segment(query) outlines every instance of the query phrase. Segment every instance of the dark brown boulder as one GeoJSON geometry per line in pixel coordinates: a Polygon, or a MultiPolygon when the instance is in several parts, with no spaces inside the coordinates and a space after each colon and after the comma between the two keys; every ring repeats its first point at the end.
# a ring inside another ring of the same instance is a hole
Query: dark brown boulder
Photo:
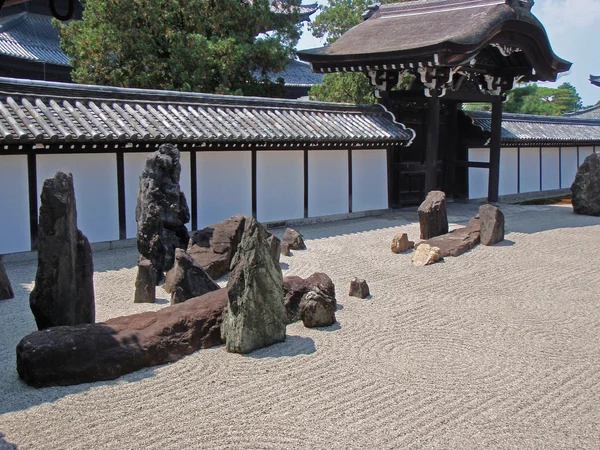
{"type": "Polygon", "coordinates": [[[306,246],[304,242],[302,234],[295,230],[291,228],[287,228],[284,233],[282,241],[282,245],[286,245],[288,250],[305,250],[306,246]]]}
{"type": "Polygon", "coordinates": [[[448,233],[448,224],[445,193],[441,191],[430,191],[423,202],[418,209],[418,214],[420,226],[420,235],[421,239],[428,239],[448,233]]]}
{"type": "Polygon", "coordinates": [[[173,277],[171,288],[171,305],[176,304],[205,294],[220,289],[220,288],[196,261],[182,249],[176,249],[175,254],[175,265],[171,272],[173,277]]]}
{"type": "Polygon", "coordinates": [[[241,241],[245,223],[245,216],[241,215],[237,215],[228,219],[200,230],[191,234],[188,246],[187,252],[206,272],[212,279],[217,279],[229,273],[231,262],[241,241]]]}
{"type": "Polygon", "coordinates": [[[354,278],[350,281],[349,296],[357,297],[361,299],[367,298],[370,294],[369,287],[367,283],[364,279],[354,278]]]}
{"type": "Polygon", "coordinates": [[[243,236],[231,265],[232,269],[227,285],[228,295],[227,307],[224,314],[221,335],[226,344],[227,352],[247,353],[285,340],[286,330],[286,314],[282,301],[283,296],[281,268],[272,257],[271,250],[267,242],[267,231],[254,219],[246,216],[243,236]]]}
{"type": "Polygon", "coordinates": [[[574,213],[595,216],[600,216],[600,154],[594,153],[587,157],[578,169],[576,176],[571,186],[572,196],[572,202],[574,213]]]}
{"type": "Polygon", "coordinates": [[[487,204],[489,205],[483,205],[479,208],[480,236],[480,241],[482,245],[491,246],[504,240],[504,236],[505,222],[504,215],[497,207],[487,204]]]}
{"type": "Polygon", "coordinates": [[[135,283],[134,303],[154,303],[156,299],[156,274],[151,262],[151,261],[145,258],[140,255],[138,262],[138,271],[135,283]]]}
{"type": "Polygon", "coordinates": [[[335,312],[336,308],[336,303],[335,299],[329,296],[319,289],[315,289],[306,293],[302,299],[300,309],[300,317],[305,327],[310,328],[330,326],[336,322],[335,312]]]}
{"type": "Polygon", "coordinates": [[[2,258],[0,256],[0,300],[5,300],[14,298],[14,293],[9,279],[3,264],[2,258]]]}
{"type": "Polygon", "coordinates": [[[283,280],[284,302],[284,306],[286,310],[288,324],[300,319],[300,303],[305,294],[310,291],[319,290],[336,302],[335,289],[335,285],[329,276],[324,273],[315,273],[305,279],[297,276],[286,276],[283,280]]]}
{"type": "Polygon", "coordinates": [[[185,225],[190,219],[190,214],[186,199],[179,185],[181,168],[179,151],[173,144],[162,144],[159,149],[148,156],[145,167],[139,179],[136,210],[136,220],[138,225],[137,238],[138,251],[142,256],[150,261],[156,273],[156,285],[163,281],[165,272],[171,269],[174,264],[174,254],[176,248],[186,248],[189,240],[189,235],[185,225]]]}
{"type": "Polygon", "coordinates": [[[466,227],[462,227],[440,236],[435,237],[419,243],[417,247],[424,244],[439,248],[441,257],[444,258],[450,256],[456,257],[471,249],[480,242],[480,226],[481,222],[478,216],[475,216],[466,227]]]}
{"type": "Polygon", "coordinates": [[[113,379],[142,368],[175,361],[200,349],[221,345],[220,330],[223,310],[227,299],[227,292],[223,289],[156,311],[115,318],[103,323],[56,327],[30,334],[22,339],[17,346],[17,372],[25,382],[36,387],[67,385],[113,379]]]}
{"type": "Polygon", "coordinates": [[[34,288],[30,295],[30,306],[39,329],[62,325],[72,325],[84,323],[93,323],[95,319],[92,252],[87,238],[77,228],[77,215],[73,179],[70,173],[57,172],[54,177],[46,179],[43,184],[39,214],[38,243],[38,266],[34,288]]]}

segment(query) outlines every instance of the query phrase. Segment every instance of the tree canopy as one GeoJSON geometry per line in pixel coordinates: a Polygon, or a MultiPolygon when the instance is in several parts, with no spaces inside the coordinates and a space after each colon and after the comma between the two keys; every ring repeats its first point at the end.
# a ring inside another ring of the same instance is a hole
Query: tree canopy
{"type": "MultiPolygon", "coordinates": [[[[362,21],[362,14],[372,2],[371,0],[330,0],[328,6],[322,7],[322,12],[311,22],[310,29],[315,38],[324,38],[328,44],[333,43],[345,32],[362,21]]],[[[336,73],[324,75],[323,84],[313,86],[309,92],[309,96],[313,99],[324,101],[354,103],[376,103],[376,99],[373,93],[374,89],[370,84],[365,74],[361,73],[336,73]]],[[[412,0],[382,0],[378,3],[398,3],[412,0]]]]}
{"type": "Polygon", "coordinates": [[[83,20],[58,25],[63,49],[70,57],[73,68],[72,77],[75,82],[126,87],[153,88],[213,93],[256,95],[279,95],[284,84],[268,82],[265,73],[282,70],[293,52],[300,33],[298,18],[291,8],[301,0],[282,2],[288,10],[285,14],[272,12],[269,0],[84,0],[83,20]]]}
{"type": "MultiPolygon", "coordinates": [[[[555,88],[546,87],[533,84],[512,89],[508,94],[508,98],[503,107],[503,112],[526,114],[557,116],[580,110],[582,107],[582,101],[574,86],[569,83],[564,83],[555,88]]],[[[489,110],[489,105],[467,105],[466,109],[489,110]]]]}

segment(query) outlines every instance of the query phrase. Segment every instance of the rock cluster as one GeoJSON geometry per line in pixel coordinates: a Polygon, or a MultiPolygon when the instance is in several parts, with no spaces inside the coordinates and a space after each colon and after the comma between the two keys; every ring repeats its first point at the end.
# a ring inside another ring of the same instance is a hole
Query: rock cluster
{"type": "Polygon", "coordinates": [[[174,266],[175,248],[187,248],[189,237],[185,224],[190,221],[190,213],[185,196],[179,185],[181,168],[179,151],[173,144],[162,144],[159,149],[148,156],[145,167],[139,179],[136,210],[136,220],[138,225],[137,238],[138,251],[143,258],[149,260],[156,276],[155,284],[159,284],[163,281],[164,273],[174,266]]]}
{"type": "Polygon", "coordinates": [[[57,172],[55,176],[44,181],[41,194],[41,201],[39,213],[38,244],[38,266],[34,288],[30,295],[30,306],[39,329],[63,325],[71,325],[95,322],[95,312],[92,253],[88,240],[77,227],[77,217],[73,178],[70,173],[57,172]]]}
{"type": "Polygon", "coordinates": [[[56,327],[30,334],[22,339],[17,346],[17,372],[26,383],[36,387],[74,384],[115,379],[122,375],[147,367],[175,361],[199,349],[221,345],[220,327],[227,296],[226,289],[221,289],[176,305],[156,311],[115,318],[103,323],[56,327]]]}
{"type": "Polygon", "coordinates": [[[600,154],[594,153],[585,158],[585,159],[578,169],[575,179],[571,186],[572,196],[572,202],[574,213],[595,216],[600,216],[600,154]]]}
{"type": "Polygon", "coordinates": [[[418,209],[418,214],[420,226],[420,238],[425,240],[448,233],[448,224],[445,193],[441,191],[431,191],[418,209]]]}
{"type": "Polygon", "coordinates": [[[324,273],[317,272],[305,279],[297,276],[286,276],[283,280],[284,304],[286,312],[288,324],[300,319],[301,311],[301,304],[306,294],[312,291],[318,291],[331,298],[336,302],[335,286],[331,278],[324,273]]]}
{"type": "Polygon", "coordinates": [[[398,254],[403,253],[415,247],[413,241],[409,241],[407,233],[396,234],[392,240],[391,249],[393,253],[398,254]]]}
{"type": "Polygon", "coordinates": [[[182,249],[175,249],[175,265],[172,270],[171,305],[183,302],[191,298],[198,297],[207,293],[220,289],[220,288],[196,261],[182,249]]]}
{"type": "Polygon", "coordinates": [[[246,216],[242,238],[231,264],[231,273],[227,284],[228,300],[221,329],[221,335],[229,352],[246,353],[285,340],[286,330],[286,314],[283,303],[283,281],[280,267],[273,258],[267,239],[267,231],[254,219],[246,216]]]}
{"type": "Polygon", "coordinates": [[[361,299],[365,299],[370,295],[370,291],[369,287],[367,283],[364,279],[355,278],[351,279],[349,291],[349,296],[357,297],[361,299]]]}
{"type": "Polygon", "coordinates": [[[3,264],[2,258],[0,256],[0,300],[5,300],[14,298],[14,293],[9,279],[3,264]]]}

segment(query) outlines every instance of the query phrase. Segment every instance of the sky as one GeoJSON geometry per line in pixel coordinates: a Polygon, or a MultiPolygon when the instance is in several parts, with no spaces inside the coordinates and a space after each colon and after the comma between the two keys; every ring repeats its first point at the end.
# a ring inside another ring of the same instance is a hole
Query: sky
{"type": "MultiPolygon", "coordinates": [[[[557,83],[539,83],[545,86],[554,87],[563,82],[568,82],[574,85],[582,99],[584,106],[595,104],[600,98],[600,88],[589,84],[589,74],[600,75],[600,0],[536,0],[532,11],[544,25],[548,34],[551,44],[556,55],[573,63],[571,71],[559,79],[557,83]]],[[[298,45],[298,50],[323,46],[322,42],[313,37],[305,23],[303,35],[298,45]]],[[[327,5],[327,0],[319,0],[319,5],[327,5]]],[[[303,3],[311,3],[306,0],[303,3]]]]}

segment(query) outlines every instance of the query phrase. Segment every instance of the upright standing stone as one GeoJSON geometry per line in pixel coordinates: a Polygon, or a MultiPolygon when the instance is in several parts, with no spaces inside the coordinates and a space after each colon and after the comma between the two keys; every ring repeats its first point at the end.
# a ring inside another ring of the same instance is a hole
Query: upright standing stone
{"type": "Polygon", "coordinates": [[[180,161],[180,154],[177,148],[171,144],[162,144],[159,149],[148,156],[145,167],[140,177],[137,196],[136,217],[138,226],[137,239],[138,251],[142,256],[150,261],[155,271],[158,285],[163,279],[164,273],[173,267],[176,248],[187,248],[189,235],[185,225],[190,219],[190,214],[186,199],[179,185],[181,168],[180,161]]]}
{"type": "Polygon", "coordinates": [[[62,325],[73,325],[85,323],[93,323],[95,319],[95,311],[93,277],[93,263],[91,250],[88,240],[77,228],[77,218],[73,179],[70,173],[57,172],[54,177],[45,180],[42,189],[39,216],[38,245],[38,266],[34,288],[30,296],[30,305],[39,329],[62,325]]]}
{"type": "Polygon", "coordinates": [[[220,288],[196,261],[182,249],[175,249],[175,267],[172,269],[173,275],[171,290],[171,305],[183,302],[191,298],[198,297],[207,293],[220,289],[220,288]]]}
{"type": "Polygon", "coordinates": [[[482,245],[489,246],[493,245],[504,240],[504,234],[505,222],[504,215],[497,207],[487,204],[481,206],[479,209],[480,235],[480,242],[482,245]]]}
{"type": "Polygon", "coordinates": [[[428,239],[448,233],[448,224],[445,193],[441,191],[431,191],[418,209],[418,214],[420,225],[421,234],[420,235],[421,239],[428,239]]]}
{"type": "Polygon", "coordinates": [[[600,216],[600,154],[594,153],[584,159],[578,170],[575,179],[571,187],[572,194],[572,202],[574,213],[595,216],[600,216]]]}
{"type": "Polygon", "coordinates": [[[365,299],[370,295],[370,291],[369,287],[367,283],[364,279],[355,278],[351,279],[349,291],[349,296],[357,297],[361,299],[365,299]]]}
{"type": "Polygon", "coordinates": [[[227,285],[228,293],[228,300],[221,330],[223,340],[226,342],[226,348],[228,352],[245,353],[285,340],[286,326],[286,314],[283,304],[283,281],[280,267],[272,257],[265,230],[254,218],[246,217],[243,236],[231,265],[232,271],[227,285]]]}
{"type": "Polygon", "coordinates": [[[271,249],[271,250],[272,255],[274,259],[278,264],[280,262],[281,248],[281,240],[276,236],[272,234],[268,237],[267,241],[271,249]]]}
{"type": "Polygon", "coordinates": [[[11,284],[4,267],[1,256],[0,257],[0,300],[13,299],[14,295],[11,284]]]}
{"type": "Polygon", "coordinates": [[[135,286],[134,303],[154,303],[156,299],[156,274],[153,266],[150,260],[140,256],[138,262],[138,271],[135,286]]]}

